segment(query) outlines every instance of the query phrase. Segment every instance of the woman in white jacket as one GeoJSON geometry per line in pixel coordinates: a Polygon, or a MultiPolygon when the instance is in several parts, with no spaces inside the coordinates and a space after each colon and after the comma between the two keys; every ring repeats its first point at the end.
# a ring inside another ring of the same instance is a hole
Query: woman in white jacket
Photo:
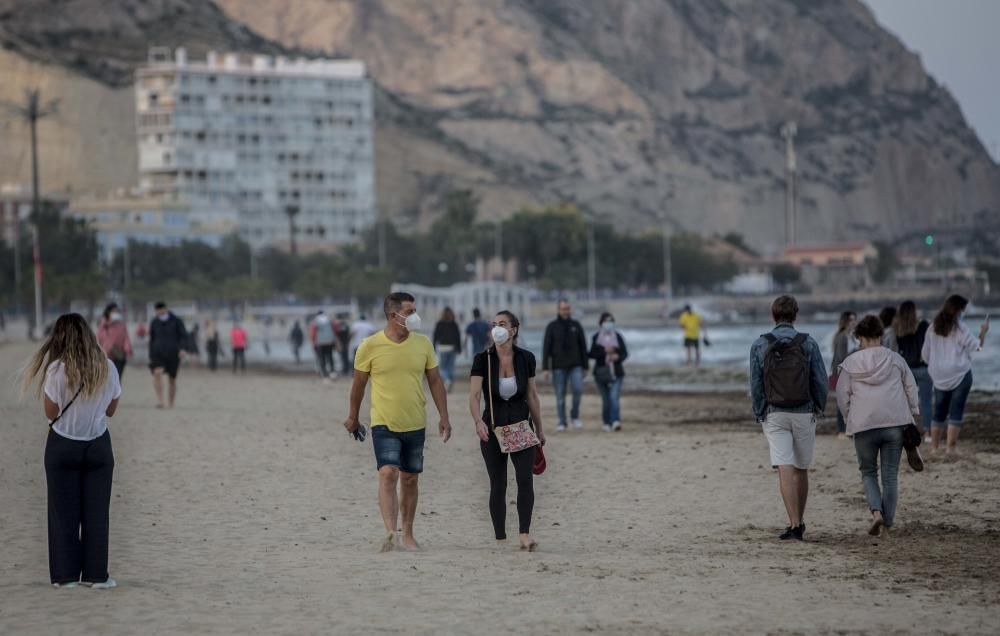
{"type": "MultiPolygon", "coordinates": [[[[856,326],[855,335],[860,343],[860,350],[850,355],[840,366],[840,375],[837,386],[837,401],[846,422],[847,433],[853,437],[865,494],[872,517],[869,534],[877,537],[884,528],[893,526],[898,497],[898,469],[903,447],[903,431],[906,426],[915,423],[914,415],[919,413],[918,393],[914,377],[904,359],[881,344],[884,329],[877,316],[867,316],[856,326]],[[878,478],[879,458],[881,458],[882,486],[880,491],[878,478]]],[[[916,447],[907,450],[909,463],[916,470],[922,470],[923,466],[916,447]]]]}

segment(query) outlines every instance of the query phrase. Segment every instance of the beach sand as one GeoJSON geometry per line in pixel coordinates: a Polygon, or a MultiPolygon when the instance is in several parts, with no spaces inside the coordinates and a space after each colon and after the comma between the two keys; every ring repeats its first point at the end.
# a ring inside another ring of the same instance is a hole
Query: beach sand
{"type": "MultiPolygon", "coordinates": [[[[370,441],[359,445],[342,430],[348,382],[325,385],[305,375],[252,372],[244,378],[185,367],[176,410],[156,411],[148,371],[135,364],[124,373],[124,398],[111,427],[117,463],[113,491],[110,571],[121,587],[108,593],[86,589],[54,590],[48,584],[43,453],[46,430],[38,403],[17,401],[13,375],[32,350],[25,342],[0,346],[0,418],[5,428],[0,451],[0,572],[0,634],[96,633],[100,634],[215,633],[268,634],[675,633],[996,633],[1000,627],[1000,439],[996,429],[1000,398],[976,395],[958,457],[930,456],[924,474],[902,467],[897,525],[889,539],[866,536],[867,514],[852,444],[825,434],[818,439],[804,543],[778,541],[785,518],[763,436],[749,418],[746,394],[683,395],[627,394],[623,397],[624,432],[599,432],[599,398],[591,391],[584,399],[585,431],[556,435],[549,417],[548,471],[536,480],[534,535],[542,549],[531,554],[516,550],[516,511],[510,505],[507,524],[515,545],[495,548],[487,507],[487,478],[469,417],[465,383],[457,384],[449,400],[456,435],[447,445],[429,435],[416,530],[423,552],[377,554],[383,528],[376,507],[376,476],[370,441]]],[[[551,392],[541,396],[546,417],[553,412],[551,392]]]]}

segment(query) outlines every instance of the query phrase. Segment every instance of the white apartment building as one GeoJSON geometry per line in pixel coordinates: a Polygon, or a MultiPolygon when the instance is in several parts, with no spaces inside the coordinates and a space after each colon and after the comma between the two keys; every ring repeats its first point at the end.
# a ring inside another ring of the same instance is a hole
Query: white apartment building
{"type": "Polygon", "coordinates": [[[241,236],[253,246],[289,247],[293,223],[295,244],[306,249],[322,249],[353,240],[359,232],[375,223],[372,85],[360,61],[290,59],[257,55],[247,57],[209,52],[205,61],[188,61],[185,50],[152,49],[146,66],[137,70],[136,87],[139,163],[142,188],[147,194],[185,201],[199,220],[210,225],[216,214],[227,218],[235,209],[241,236]]]}

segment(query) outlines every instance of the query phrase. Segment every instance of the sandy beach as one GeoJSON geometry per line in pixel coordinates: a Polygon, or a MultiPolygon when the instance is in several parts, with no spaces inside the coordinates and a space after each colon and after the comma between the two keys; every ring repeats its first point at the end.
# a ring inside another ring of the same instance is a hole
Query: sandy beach
{"type": "MultiPolygon", "coordinates": [[[[0,345],[0,417],[5,429],[0,451],[0,573],[0,634],[315,634],[422,634],[901,633],[997,633],[1000,620],[1000,436],[1000,397],[975,394],[958,456],[930,456],[924,474],[901,468],[898,523],[889,539],[865,535],[867,516],[853,445],[822,434],[817,443],[805,543],[778,541],[784,515],[763,437],[750,419],[746,394],[624,394],[624,432],[608,435],[599,431],[599,399],[591,389],[583,404],[588,430],[557,435],[549,418],[548,472],[537,479],[533,532],[542,549],[533,555],[494,545],[487,507],[488,481],[467,410],[467,385],[457,383],[449,401],[456,435],[446,446],[429,434],[416,530],[423,552],[377,554],[382,528],[376,505],[376,479],[370,441],[359,445],[342,430],[348,384],[343,379],[330,387],[307,375],[253,371],[244,377],[183,368],[177,409],[157,411],[148,374],[138,363],[126,369],[122,405],[110,425],[117,462],[113,492],[110,571],[121,587],[109,592],[52,589],[48,583],[43,456],[46,428],[38,403],[18,400],[14,375],[33,347],[17,342],[0,345]]],[[[551,417],[554,400],[545,390],[542,409],[551,417]]],[[[517,529],[513,504],[507,519],[510,533],[517,529]]]]}

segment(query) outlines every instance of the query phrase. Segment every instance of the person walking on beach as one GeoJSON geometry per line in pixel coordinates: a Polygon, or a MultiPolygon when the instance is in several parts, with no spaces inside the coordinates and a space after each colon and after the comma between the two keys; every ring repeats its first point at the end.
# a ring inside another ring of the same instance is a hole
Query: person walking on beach
{"type": "Polygon", "coordinates": [[[29,362],[25,372],[23,389],[26,393],[37,381],[38,397],[44,401],[44,412],[50,423],[44,454],[48,499],[48,538],[50,582],[56,587],[67,588],[82,584],[97,589],[109,589],[118,586],[108,571],[110,505],[114,459],[107,419],[114,416],[122,391],[116,366],[107,357],[84,318],[78,314],[66,314],[57,319],[51,334],[29,362]]]}
{"type": "Polygon", "coordinates": [[[514,466],[517,488],[516,504],[519,523],[519,541],[521,550],[535,551],[538,544],[529,536],[534,504],[533,471],[536,453],[536,445],[505,454],[502,449],[495,429],[524,422],[534,431],[540,444],[545,444],[545,437],[542,428],[539,401],[535,384],[536,362],[532,353],[515,345],[520,324],[516,316],[507,310],[496,314],[492,330],[493,346],[475,355],[471,371],[470,408],[490,482],[489,509],[497,543],[504,544],[506,540],[506,498],[508,455],[514,466]],[[484,410],[480,412],[484,390],[487,401],[484,410]]]}
{"type": "Polygon", "coordinates": [[[123,374],[127,359],[134,355],[126,324],[117,304],[112,302],[105,308],[97,330],[97,339],[102,349],[114,364],[120,379],[123,374]]]}
{"type": "Polygon", "coordinates": [[[685,306],[679,318],[679,324],[683,331],[684,337],[684,344],[686,355],[686,366],[691,366],[692,364],[696,367],[700,366],[700,347],[702,335],[703,322],[701,316],[694,311],[690,304],[685,306]]]}
{"type": "MultiPolygon", "coordinates": [[[[894,522],[898,498],[898,468],[904,444],[904,428],[914,424],[914,414],[920,414],[916,382],[904,359],[881,344],[885,329],[877,316],[866,316],[856,326],[855,335],[861,347],[841,364],[837,390],[837,401],[853,439],[866,498],[871,516],[869,535],[878,536],[882,528],[890,529],[894,522]],[[882,489],[879,488],[879,463],[881,467],[882,489]]],[[[907,450],[914,470],[924,470],[917,447],[907,450]]]]}
{"type": "Polygon", "coordinates": [[[544,335],[543,346],[543,377],[548,382],[550,375],[550,370],[556,398],[556,404],[559,421],[556,431],[562,432],[567,430],[566,396],[567,383],[571,384],[572,396],[572,404],[570,418],[574,429],[582,429],[583,425],[580,419],[580,408],[582,397],[583,383],[588,367],[588,350],[583,329],[579,322],[572,318],[572,308],[568,299],[561,299],[558,304],[558,317],[548,324],[544,335]]]}
{"type": "Polygon", "coordinates": [[[616,329],[613,315],[605,311],[599,319],[599,331],[593,336],[589,355],[594,361],[593,377],[602,396],[602,409],[603,431],[608,432],[621,430],[620,395],[625,373],[622,365],[629,355],[624,338],[616,329]]]}
{"type": "Polygon", "coordinates": [[[960,429],[964,416],[965,405],[973,384],[972,363],[972,353],[982,351],[990,325],[989,315],[981,325],[978,336],[974,336],[962,320],[969,301],[960,295],[951,295],[935,318],[926,336],[921,355],[928,365],[928,371],[934,385],[934,412],[932,420],[932,450],[938,450],[942,434],[947,426],[946,451],[950,452],[956,449],[960,429]]]}
{"type": "Polygon", "coordinates": [[[218,357],[223,354],[219,334],[217,328],[212,320],[205,320],[205,345],[209,370],[216,371],[218,367],[218,357]]]}
{"type": "Polygon", "coordinates": [[[783,540],[802,540],[805,532],[804,516],[808,495],[808,470],[812,462],[815,439],[816,417],[824,412],[828,393],[826,368],[818,345],[811,336],[797,331],[794,326],[799,310],[797,302],[792,296],[781,296],[772,303],[772,315],[776,326],[770,333],[762,335],[752,346],[750,356],[750,388],[753,412],[769,443],[771,465],[778,470],[780,492],[790,522],[779,538],[783,540]]]}
{"type": "Polygon", "coordinates": [[[898,347],[894,330],[893,324],[898,311],[896,307],[890,306],[885,306],[879,313],[878,317],[884,329],[884,334],[882,337],[882,345],[894,352],[898,352],[898,347]]]}
{"type": "Polygon", "coordinates": [[[353,374],[353,363],[350,357],[350,351],[351,329],[345,314],[339,314],[333,326],[336,337],[335,348],[339,355],[341,363],[342,372],[345,376],[349,376],[353,374]]]}
{"type": "Polygon", "coordinates": [[[445,307],[435,327],[432,340],[437,354],[442,376],[445,382],[448,392],[450,392],[454,381],[454,371],[457,356],[461,354],[462,336],[451,307],[445,307]]]}
{"type": "Polygon", "coordinates": [[[358,320],[353,323],[351,328],[350,351],[352,364],[351,367],[353,370],[357,352],[362,341],[369,337],[377,331],[376,327],[368,320],[365,313],[361,313],[358,320]]]}
{"type": "Polygon", "coordinates": [[[485,350],[491,327],[488,322],[482,319],[480,308],[473,308],[473,321],[468,324],[465,331],[465,346],[471,352],[473,356],[485,350]]]}
{"type": "Polygon", "coordinates": [[[446,388],[440,375],[431,340],[416,332],[422,327],[413,295],[396,291],[385,298],[383,307],[387,323],[386,329],[364,340],[357,351],[354,376],[349,401],[349,414],[343,425],[352,435],[360,428],[359,415],[367,384],[371,379],[371,435],[379,479],[379,506],[386,533],[381,546],[382,553],[397,548],[398,519],[402,517],[401,547],[406,550],[420,549],[413,532],[418,496],[418,478],[423,469],[426,417],[423,381],[425,377],[440,418],[439,435],[445,443],[451,435],[446,388]]]}
{"type": "Polygon", "coordinates": [[[200,361],[200,346],[199,348],[200,326],[195,318],[195,322],[191,330],[189,331],[187,341],[184,350],[189,354],[190,358],[196,362],[200,361]]]}
{"type": "Polygon", "coordinates": [[[333,352],[336,345],[336,335],[329,317],[322,310],[318,310],[310,325],[310,338],[317,356],[318,369],[321,376],[325,381],[336,376],[334,363],[333,352]]]}
{"type": "Polygon", "coordinates": [[[289,334],[289,339],[290,347],[294,356],[296,364],[300,364],[301,360],[300,351],[304,341],[304,334],[300,322],[296,319],[289,334]]]}
{"type": "Polygon", "coordinates": [[[232,353],[232,372],[236,375],[238,368],[241,373],[245,374],[246,370],[246,351],[248,344],[248,335],[241,323],[237,322],[233,326],[230,331],[230,345],[232,353]]]}
{"type": "MultiPolygon", "coordinates": [[[[856,313],[849,311],[845,311],[840,316],[837,330],[833,338],[832,349],[832,358],[829,379],[829,390],[836,390],[840,366],[850,353],[857,349],[852,340],[852,334],[857,321],[856,313]]],[[[837,413],[837,439],[846,439],[846,422],[838,406],[837,413]]]]}
{"type": "Polygon", "coordinates": [[[904,301],[900,306],[893,321],[893,328],[896,350],[904,359],[914,377],[918,391],[921,428],[926,437],[924,441],[931,443],[934,386],[922,355],[922,351],[929,325],[926,320],[919,320],[915,303],[911,301],[904,301]]]}
{"type": "Polygon", "coordinates": [[[181,319],[169,311],[165,303],[161,301],[155,304],[155,315],[149,327],[149,367],[153,376],[154,389],[157,399],[157,408],[173,407],[176,399],[177,387],[176,381],[181,360],[185,353],[185,345],[187,341],[187,332],[181,319]],[[168,377],[168,391],[166,405],[164,401],[163,380],[164,374],[168,377]]]}

